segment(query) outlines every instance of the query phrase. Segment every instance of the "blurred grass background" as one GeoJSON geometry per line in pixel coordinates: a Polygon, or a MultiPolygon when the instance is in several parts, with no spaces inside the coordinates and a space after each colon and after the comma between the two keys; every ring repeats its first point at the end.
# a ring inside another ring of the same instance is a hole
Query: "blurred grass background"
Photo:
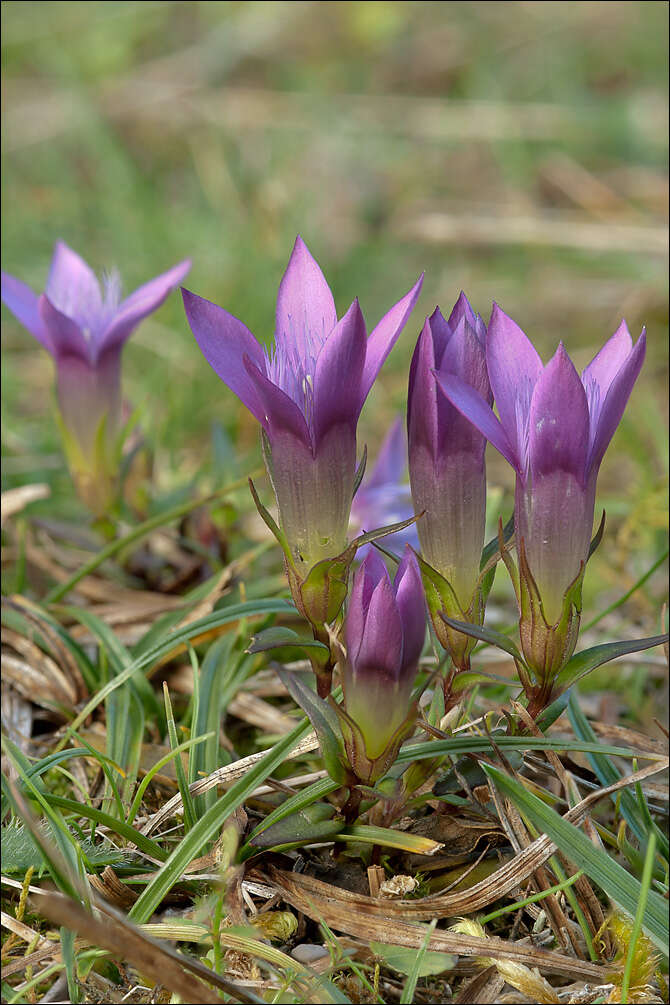
{"type": "MultiPolygon", "coordinates": [[[[666,547],[667,475],[667,4],[655,2],[245,2],[9,2],[2,3],[3,116],[2,251],[4,269],[42,290],[54,241],[62,237],[98,270],[118,265],[126,292],[188,255],[194,260],[188,288],[231,309],[261,338],[272,336],[276,290],[297,231],[303,235],[330,281],[341,314],[358,294],[370,328],[425,268],[422,297],[364,412],[360,434],[374,452],[396,411],[404,410],[409,359],[423,316],[439,303],[447,313],[462,287],[486,319],[495,298],[533,339],[546,361],[562,338],[578,366],[584,365],[625,316],[635,338],[645,323],[650,337],[647,363],[600,475],[600,502],[609,512],[608,538],[587,579],[586,610],[596,611],[628,588],[666,547]]],[[[131,339],[124,354],[127,397],[143,406],[142,426],[155,444],[159,482],[174,489],[198,471],[224,479],[259,458],[256,425],[210,370],[195,346],[176,295],[131,339]],[[228,434],[238,456],[234,457],[220,432],[212,442],[213,423],[228,434]]],[[[50,408],[51,360],[3,308],[3,487],[45,479],[72,506],[50,408]]],[[[627,612],[645,633],[656,632],[665,579],[661,570],[634,599],[627,612]]],[[[511,474],[491,450],[490,480],[509,492],[511,474]]]]}

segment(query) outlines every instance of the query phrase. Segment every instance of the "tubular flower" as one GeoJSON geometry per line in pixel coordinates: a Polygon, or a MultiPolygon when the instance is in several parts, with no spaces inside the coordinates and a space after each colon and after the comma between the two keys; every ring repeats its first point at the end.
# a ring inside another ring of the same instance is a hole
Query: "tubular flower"
{"type": "Polygon", "coordinates": [[[274,346],[266,351],[242,322],[223,309],[187,291],[183,291],[186,314],[196,340],[211,367],[261,423],[268,470],[275,493],[290,585],[298,607],[315,624],[332,621],[344,600],[341,583],[345,568],[337,568],[338,589],[331,590],[323,567],[305,588],[305,581],[318,564],[340,559],[347,547],[347,534],[356,473],[356,428],[361,409],[379,370],[399,335],[418,296],[422,279],[384,316],[369,337],[357,299],[338,322],[333,296],[321,271],[302,240],[298,236],[278,292],[274,346]]]}
{"type": "Polygon", "coordinates": [[[546,367],[522,330],[495,303],[488,330],[487,367],[500,418],[496,417],[487,403],[454,375],[442,374],[437,378],[445,394],[514,467],[516,473],[515,526],[519,564],[518,573],[511,567],[519,604],[522,648],[528,664],[544,682],[554,676],[572,655],[577,638],[581,608],[581,585],[591,543],[597,474],[605,451],[618,425],[645,357],[645,331],[634,346],[625,321],[579,376],[562,343],[546,367]]]}
{"type": "MultiPolygon", "coordinates": [[[[403,522],[414,517],[409,484],[403,481],[407,466],[407,446],[402,417],[398,416],[387,433],[370,474],[365,476],[353,500],[351,512],[350,529],[358,533],[376,529],[383,526],[403,522]]],[[[403,530],[385,537],[383,546],[398,555],[407,543],[418,549],[417,525],[413,523],[403,530]]],[[[357,558],[362,560],[372,546],[368,544],[359,550],[357,558]]]]}
{"type": "Polygon", "coordinates": [[[122,432],[121,355],[124,343],[141,321],[160,306],[172,289],[180,283],[190,268],[190,261],[184,261],[141,287],[122,301],[120,278],[116,271],[104,277],[102,287],[90,267],[62,241],[55,248],[44,294],[38,296],[23,282],[3,272],[1,299],[16,317],[53,357],[56,365],[56,390],[67,456],[75,484],[82,499],[97,516],[102,516],[114,502],[117,494],[122,432]]]}
{"type": "Polygon", "coordinates": [[[355,573],[347,610],[344,632],[346,650],[342,670],[344,701],[337,708],[348,760],[356,778],[365,783],[372,783],[386,773],[395,759],[399,746],[416,721],[416,708],[410,700],[425,636],[425,605],[421,577],[416,559],[408,545],[392,583],[384,562],[378,552],[371,550],[355,573]]]}
{"type": "Polygon", "coordinates": [[[424,580],[434,628],[441,644],[449,651],[456,668],[467,669],[474,641],[448,627],[438,614],[442,611],[458,620],[482,624],[485,598],[480,581],[480,562],[484,541],[486,509],[485,437],[455,408],[439,388],[434,375],[454,374],[480,398],[483,407],[491,408],[492,398],[486,366],[486,328],[481,318],[474,313],[465,295],[461,293],[447,323],[438,308],[426,321],[415,350],[410,370],[408,404],[409,470],[415,513],[421,514],[417,525],[423,559],[439,576],[424,568],[424,580]]]}

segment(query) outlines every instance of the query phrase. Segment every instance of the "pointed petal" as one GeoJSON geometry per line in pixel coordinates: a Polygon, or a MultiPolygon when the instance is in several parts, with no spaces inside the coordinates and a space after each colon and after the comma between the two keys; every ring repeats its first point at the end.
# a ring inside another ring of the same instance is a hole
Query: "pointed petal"
{"type": "Polygon", "coordinates": [[[245,354],[243,363],[260,405],[260,415],[257,416],[268,432],[271,442],[273,433],[288,432],[306,447],[312,449],[311,437],[303,415],[299,408],[285,392],[270,381],[250,357],[245,354]]]}
{"type": "MultiPolygon", "coordinates": [[[[410,366],[407,414],[409,448],[410,452],[415,449],[415,444],[422,443],[433,454],[437,452],[438,432],[438,408],[437,391],[434,384],[433,372],[437,366],[442,353],[437,351],[433,329],[433,322],[440,310],[436,309],[430,319],[426,319],[415,348],[410,366]]],[[[444,319],[439,315],[445,325],[444,319]]]]}
{"type": "Polygon", "coordinates": [[[393,589],[387,572],[376,585],[370,600],[362,639],[356,660],[357,668],[375,670],[396,676],[401,666],[403,637],[402,624],[393,589]]]}
{"type": "Polygon", "coordinates": [[[454,329],[460,321],[466,319],[474,329],[476,322],[476,316],[465,293],[461,291],[457,300],[453,308],[448,321],[449,326],[454,329]]]}
{"type": "Polygon", "coordinates": [[[502,424],[509,440],[515,447],[516,455],[525,468],[529,409],[533,390],[543,369],[542,361],[530,341],[517,324],[494,303],[488,328],[487,349],[487,364],[491,386],[502,424]]]}
{"type": "Polygon", "coordinates": [[[407,467],[407,443],[402,416],[397,416],[389,430],[384,440],[377,458],[369,477],[364,484],[364,488],[368,490],[390,485],[395,485],[400,482],[407,467]]]}
{"type": "Polygon", "coordinates": [[[530,469],[534,485],[536,479],[551,475],[558,471],[570,473],[576,478],[580,485],[584,485],[589,438],[589,414],[585,391],[578,373],[561,343],[554,356],[544,369],[535,387],[531,403],[529,445],[530,469]]]}
{"type": "Polygon", "coordinates": [[[121,303],[113,318],[97,341],[98,352],[102,352],[125,341],[141,321],[160,306],[172,290],[181,283],[191,267],[191,260],[186,260],[140,287],[121,303]]]}
{"type": "Polygon", "coordinates": [[[388,311],[369,336],[367,344],[365,367],[361,384],[361,408],[364,403],[375,379],[409,317],[419,296],[423,280],[423,273],[409,292],[388,311]]]}
{"type": "Polygon", "coordinates": [[[293,346],[302,360],[307,359],[312,343],[322,344],[338,322],[333,296],[320,268],[300,236],[298,235],[286,270],[279,286],[276,311],[276,340],[278,344],[285,344],[293,346]]]}
{"type": "Polygon", "coordinates": [[[421,575],[416,557],[407,545],[396,574],[394,583],[397,604],[403,628],[403,668],[411,670],[414,674],[424,644],[426,628],[426,609],[421,575]]]}
{"type": "Polygon", "coordinates": [[[632,351],[633,343],[625,321],[622,321],[621,325],[596,355],[582,373],[582,380],[587,396],[591,418],[591,448],[598,427],[601,410],[611,384],[632,351]]]}
{"type": "Polygon", "coordinates": [[[193,334],[206,360],[221,379],[238,397],[259,421],[264,422],[265,410],[255,383],[250,377],[243,361],[245,354],[261,369],[265,369],[263,351],[253,335],[243,323],[220,307],[182,288],[185,312],[193,334]]]}
{"type": "Polygon", "coordinates": [[[458,376],[476,390],[492,406],[493,400],[489,381],[485,350],[472,326],[465,317],[454,327],[452,336],[441,361],[438,365],[439,372],[447,372],[458,376]]]}
{"type": "Polygon", "coordinates": [[[48,331],[45,327],[39,311],[37,295],[24,283],[3,271],[1,275],[1,299],[18,320],[49,352],[54,352],[48,331]]]}
{"type": "Polygon", "coordinates": [[[95,320],[101,317],[103,308],[100,286],[96,275],[84,260],[63,242],[58,241],[55,248],[46,285],[45,293],[53,306],[62,314],[76,322],[80,328],[89,328],[93,331],[95,320]]]}
{"type": "Polygon", "coordinates": [[[345,625],[345,637],[349,661],[355,665],[364,632],[367,613],[372,595],[378,582],[387,575],[386,565],[377,550],[371,549],[354,575],[353,582],[349,597],[345,625]]]}
{"type": "Polygon", "coordinates": [[[458,377],[447,373],[436,373],[436,379],[439,387],[459,412],[468,419],[523,477],[524,472],[521,470],[515,447],[511,444],[501,423],[481,395],[458,377]]]}
{"type": "Polygon", "coordinates": [[[48,331],[54,357],[58,360],[60,357],[75,356],[88,363],[92,363],[91,346],[78,325],[71,319],[56,308],[44,293],[38,300],[38,308],[44,327],[48,331]]]}
{"type": "Polygon", "coordinates": [[[355,428],[360,412],[360,385],[365,361],[366,345],[366,331],[365,324],[357,299],[330,333],[318,356],[313,377],[314,429],[315,442],[316,446],[334,425],[347,424],[355,428]]]}
{"type": "Polygon", "coordinates": [[[646,334],[644,330],[628,357],[611,383],[599,413],[595,434],[588,461],[588,470],[598,467],[622,417],[625,408],[644,361],[646,350],[646,334]]]}

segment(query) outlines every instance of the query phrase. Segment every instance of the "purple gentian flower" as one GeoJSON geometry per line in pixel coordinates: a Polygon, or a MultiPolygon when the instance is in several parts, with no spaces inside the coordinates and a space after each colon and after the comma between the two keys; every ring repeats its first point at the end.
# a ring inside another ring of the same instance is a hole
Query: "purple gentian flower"
{"type": "MultiPolygon", "coordinates": [[[[408,520],[414,515],[409,484],[403,480],[407,470],[407,440],[402,417],[398,416],[385,437],[374,465],[369,475],[365,475],[352,503],[350,525],[350,530],[358,534],[408,520]]],[[[384,547],[398,555],[408,543],[417,550],[419,545],[416,524],[412,524],[401,531],[386,536],[383,541],[384,547]]],[[[357,552],[357,559],[362,561],[373,545],[365,545],[357,552]]]]}
{"type": "MultiPolygon", "coordinates": [[[[460,620],[482,622],[483,602],[479,596],[480,559],[484,542],[486,509],[485,439],[439,390],[434,374],[453,374],[468,385],[487,408],[493,403],[486,367],[486,328],[481,318],[474,313],[465,295],[461,293],[447,322],[438,309],[426,321],[415,350],[410,370],[408,404],[409,470],[415,513],[423,514],[417,522],[423,558],[450,586],[458,605],[448,604],[446,613],[460,620]]],[[[454,636],[430,605],[437,636],[460,668],[467,666],[467,653],[463,650],[464,636],[454,636]]]]}
{"type": "Polygon", "coordinates": [[[355,573],[347,610],[344,632],[346,651],[342,673],[344,702],[338,707],[347,756],[356,776],[362,781],[371,782],[384,775],[395,758],[400,744],[415,721],[416,711],[410,700],[425,636],[425,605],[421,576],[415,556],[407,545],[392,584],[385,564],[378,552],[370,551],[355,573]]]}
{"type": "MultiPolygon", "coordinates": [[[[529,589],[538,593],[547,627],[562,621],[567,593],[583,571],[591,542],[597,473],[608,445],[618,425],[644,360],[646,340],[644,331],[634,346],[625,321],[579,376],[562,343],[546,367],[518,325],[495,304],[488,329],[487,367],[500,418],[496,417],[487,402],[456,376],[442,373],[437,378],[447,397],[507,459],[516,472],[515,530],[523,583],[525,564],[532,580],[529,589]]],[[[522,625],[525,656],[537,664],[537,652],[530,654],[522,625]]],[[[566,659],[566,652],[553,656],[554,668],[566,659]]]]}
{"type": "Polygon", "coordinates": [[[275,344],[266,351],[243,323],[223,309],[183,289],[187,318],[200,348],[213,369],[261,423],[266,437],[269,471],[278,504],[281,528],[288,542],[292,561],[301,579],[321,560],[334,558],[345,550],[356,467],[356,430],[359,414],[376,376],[401,331],[417,299],[422,279],[384,316],[369,337],[357,299],[338,322],[333,296],[322,272],[299,236],[277,294],[275,344]]]}
{"type": "Polygon", "coordinates": [[[121,353],[124,343],[141,321],[160,306],[171,290],[181,282],[190,268],[190,261],[185,261],[147,283],[122,301],[119,275],[115,271],[104,278],[102,288],[91,268],[63,242],[58,242],[55,247],[45,291],[39,297],[23,282],[3,272],[1,295],[3,301],[16,317],[53,357],[56,365],[57,398],[64,428],[68,458],[76,484],[83,498],[98,515],[102,515],[113,500],[110,496],[116,479],[119,459],[117,449],[122,423],[122,404],[120,383],[121,353]]]}

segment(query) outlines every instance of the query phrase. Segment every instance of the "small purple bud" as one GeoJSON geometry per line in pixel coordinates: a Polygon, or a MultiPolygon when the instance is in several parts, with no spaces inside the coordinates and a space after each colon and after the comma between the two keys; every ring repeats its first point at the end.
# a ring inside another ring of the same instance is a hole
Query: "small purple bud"
{"type": "Polygon", "coordinates": [[[360,780],[371,781],[385,773],[395,757],[400,744],[415,720],[415,710],[411,706],[410,699],[425,636],[425,604],[421,577],[416,559],[407,545],[393,582],[379,553],[371,550],[355,573],[346,616],[344,633],[346,653],[343,669],[344,712],[356,729],[343,732],[350,762],[360,780]]]}
{"type": "Polygon", "coordinates": [[[30,288],[10,275],[2,272],[2,300],[15,316],[52,355],[56,366],[56,389],[68,460],[78,492],[96,515],[102,516],[115,501],[120,457],[119,437],[122,430],[121,353],[124,343],[141,321],[160,306],[171,290],[179,284],[190,268],[190,261],[185,261],[141,287],[122,301],[120,279],[115,271],[104,278],[102,286],[88,265],[62,241],[55,248],[44,295],[36,296],[30,288]]]}

